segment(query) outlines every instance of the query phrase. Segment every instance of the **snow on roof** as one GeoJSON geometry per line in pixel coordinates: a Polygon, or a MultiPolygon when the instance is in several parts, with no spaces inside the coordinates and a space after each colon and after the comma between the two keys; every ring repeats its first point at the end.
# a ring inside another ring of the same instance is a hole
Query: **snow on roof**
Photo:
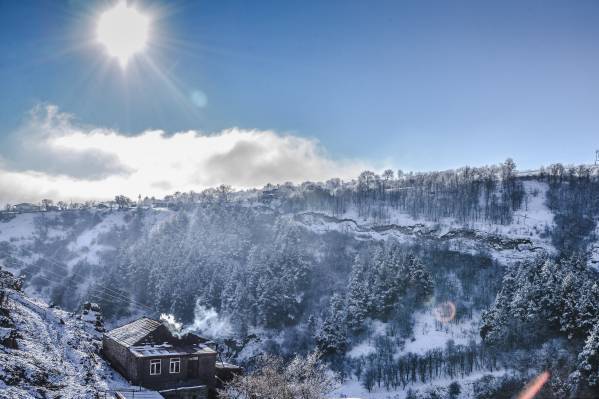
{"type": "Polygon", "coordinates": [[[236,365],[226,362],[221,361],[217,361],[216,364],[216,368],[219,369],[227,369],[240,370],[241,368],[240,366],[236,365]]]}
{"type": "Polygon", "coordinates": [[[134,346],[130,348],[131,352],[137,357],[156,356],[181,356],[193,354],[212,354],[217,353],[212,349],[204,344],[175,346],[165,343],[160,345],[146,345],[134,346]]]}
{"type": "Polygon", "coordinates": [[[136,392],[128,391],[119,391],[115,392],[117,399],[134,399],[132,398],[139,399],[164,399],[164,397],[159,393],[155,391],[134,391],[136,392]]]}
{"type": "Polygon", "coordinates": [[[162,393],[174,393],[183,391],[187,391],[194,390],[192,391],[201,390],[206,390],[206,385],[196,385],[194,386],[186,386],[173,388],[169,389],[165,389],[160,391],[162,393]]]}
{"type": "Polygon", "coordinates": [[[145,317],[139,319],[127,324],[110,331],[105,335],[124,346],[129,347],[135,344],[152,332],[159,328],[163,324],[159,321],[145,317]]]}

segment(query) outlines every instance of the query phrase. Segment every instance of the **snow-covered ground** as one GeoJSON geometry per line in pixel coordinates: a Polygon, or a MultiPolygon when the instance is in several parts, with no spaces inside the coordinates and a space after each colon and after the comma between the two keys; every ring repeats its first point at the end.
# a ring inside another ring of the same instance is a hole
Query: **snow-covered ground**
{"type": "MultiPolygon", "coordinates": [[[[31,264],[41,259],[58,266],[66,266],[69,275],[60,276],[53,273],[48,274],[41,270],[38,274],[30,271],[27,280],[32,281],[37,277],[51,285],[63,280],[74,274],[73,268],[80,263],[93,266],[102,266],[102,255],[113,248],[108,235],[128,225],[137,210],[120,211],[116,210],[100,210],[93,209],[82,211],[62,211],[23,213],[14,215],[10,220],[0,221],[0,244],[6,243],[8,251],[0,254],[0,266],[19,274],[21,270],[11,267],[10,262],[2,262],[2,256],[10,256],[26,265],[31,264]],[[39,250],[40,245],[44,245],[44,250],[39,250]]],[[[142,221],[144,227],[143,231],[149,234],[157,229],[165,222],[171,219],[175,212],[165,209],[144,209],[142,221]]],[[[49,301],[48,290],[39,291],[30,285],[27,289],[28,295],[39,296],[49,301]]],[[[78,277],[78,293],[85,293],[92,280],[78,277]]]]}
{"type": "MultiPolygon", "coordinates": [[[[366,399],[405,399],[409,389],[422,393],[439,388],[443,389],[455,380],[447,378],[439,379],[435,380],[434,383],[417,383],[406,386],[406,388],[397,390],[391,392],[382,387],[374,387],[370,392],[358,381],[354,378],[342,382],[332,393],[328,395],[329,398],[366,399]]],[[[508,372],[504,370],[499,370],[492,372],[477,372],[458,379],[461,387],[461,392],[459,398],[472,398],[472,386],[473,382],[485,375],[502,376],[508,372]]]]}
{"type": "Polygon", "coordinates": [[[129,387],[126,381],[111,369],[98,354],[100,345],[99,336],[90,324],[73,314],[57,309],[49,308],[45,303],[33,300],[18,291],[9,290],[10,299],[8,303],[9,317],[14,325],[8,328],[18,333],[17,343],[18,349],[13,349],[0,345],[0,398],[4,399],[23,398],[95,398],[109,389],[129,387]]]}
{"type": "Polygon", "coordinates": [[[20,214],[8,221],[0,222],[0,241],[17,242],[28,241],[34,238],[35,228],[34,220],[39,215],[36,213],[23,213],[25,214],[20,214]]]}
{"type": "MultiPolygon", "coordinates": [[[[414,314],[414,323],[412,336],[406,340],[403,349],[397,353],[397,357],[409,353],[422,354],[429,350],[437,348],[444,349],[446,344],[449,340],[453,340],[455,344],[466,345],[472,341],[479,342],[480,338],[479,334],[480,314],[473,314],[472,318],[457,322],[440,323],[435,319],[433,307],[428,309],[419,311],[414,314]]],[[[368,355],[375,352],[374,342],[377,336],[382,336],[386,334],[387,324],[379,321],[373,321],[370,328],[371,332],[367,339],[354,345],[347,354],[349,358],[355,358],[368,355]]]]}
{"type": "MultiPolygon", "coordinates": [[[[334,216],[325,212],[304,212],[290,216],[296,223],[318,234],[323,234],[333,231],[351,234],[358,240],[386,240],[390,238],[400,242],[415,242],[422,239],[446,241],[451,249],[466,253],[476,253],[484,250],[494,259],[507,265],[527,258],[536,252],[543,251],[549,253],[556,252],[548,237],[542,236],[546,229],[553,227],[553,214],[546,204],[546,197],[548,189],[547,183],[532,180],[522,182],[525,193],[522,209],[515,213],[512,223],[503,225],[480,221],[464,223],[448,218],[435,222],[422,218],[416,219],[404,212],[391,208],[386,210],[387,216],[384,222],[359,217],[355,209],[349,208],[345,214],[334,216]]],[[[597,247],[597,257],[599,260],[599,247],[597,247]]]]}
{"type": "MultiPolygon", "coordinates": [[[[523,208],[515,214],[512,224],[500,225],[481,222],[459,223],[448,218],[437,222],[414,218],[404,212],[389,208],[384,222],[359,218],[355,209],[350,207],[344,215],[336,216],[320,212],[306,212],[287,215],[290,220],[319,234],[336,231],[352,235],[356,240],[387,240],[391,238],[400,242],[409,243],[424,239],[443,241],[451,249],[466,253],[485,252],[494,259],[506,264],[523,260],[540,251],[553,252],[553,247],[548,238],[541,237],[547,226],[553,225],[553,213],[545,206],[548,184],[534,180],[523,181],[525,193],[523,208]]],[[[60,224],[61,212],[31,213],[18,214],[9,221],[0,222],[0,243],[6,242],[21,252],[13,251],[12,255],[25,264],[30,264],[41,256],[51,259],[54,249],[44,253],[27,253],[34,243],[41,242],[49,248],[57,241],[67,241],[61,243],[60,258],[56,263],[65,264],[70,272],[80,262],[94,266],[102,264],[101,255],[112,248],[105,238],[111,232],[126,225],[136,210],[125,211],[93,210],[81,211],[82,218],[78,219],[78,213],[70,213],[65,216],[73,216],[76,220],[76,225],[60,224]],[[40,225],[46,226],[44,233],[40,233],[40,225]],[[47,219],[45,223],[39,223],[41,218],[47,219]]],[[[177,213],[167,209],[145,209],[142,221],[144,234],[151,234],[177,213]]],[[[599,245],[591,248],[593,262],[599,263],[599,245]]],[[[84,291],[86,283],[81,284],[84,291]]],[[[30,275],[30,280],[36,276],[30,275]]]]}
{"type": "Polygon", "coordinates": [[[67,249],[80,255],[72,259],[67,265],[72,266],[81,261],[85,261],[90,264],[95,265],[99,265],[99,253],[111,248],[99,243],[99,237],[103,234],[107,233],[116,228],[124,226],[126,224],[124,219],[125,213],[119,212],[111,212],[106,215],[99,223],[85,230],[72,241],[67,247],[67,249]]]}
{"type": "Polygon", "coordinates": [[[443,349],[449,340],[453,340],[455,344],[467,345],[471,341],[480,342],[479,327],[480,315],[474,314],[472,319],[457,323],[455,322],[441,323],[436,320],[433,314],[434,310],[430,310],[422,311],[415,313],[415,323],[413,329],[413,338],[407,341],[403,351],[405,353],[409,352],[422,354],[431,349],[438,348],[443,349]]]}
{"type": "MultiPolygon", "coordinates": [[[[595,240],[589,244],[589,249],[588,247],[589,254],[589,258],[588,265],[594,269],[599,270],[599,241],[595,240]]],[[[594,232],[595,237],[599,238],[599,224],[598,222],[594,232]]]]}
{"type": "MultiPolygon", "coordinates": [[[[383,222],[362,218],[351,207],[345,214],[335,216],[321,212],[305,212],[286,215],[289,220],[318,234],[336,231],[352,235],[356,240],[395,240],[408,243],[424,239],[442,241],[451,249],[474,254],[483,251],[495,260],[508,264],[528,258],[538,251],[554,251],[550,238],[543,235],[547,228],[553,228],[553,214],[546,205],[547,183],[531,180],[523,182],[525,193],[523,208],[515,213],[512,223],[503,225],[480,222],[459,223],[449,218],[438,221],[415,219],[406,213],[390,209],[383,222]]],[[[17,356],[17,352],[0,353],[0,399],[6,390],[8,397],[37,397],[32,384],[38,380],[39,370],[48,370],[49,387],[43,388],[48,392],[57,389],[66,392],[65,397],[89,397],[90,389],[102,389],[123,383],[94,352],[93,345],[83,341],[94,339],[81,333],[81,320],[65,312],[53,309],[39,310],[44,304],[33,305],[27,300],[18,301],[16,313],[19,328],[23,330],[21,355],[17,356]],[[9,386],[2,382],[2,376],[15,372],[13,365],[24,368],[27,383],[20,386],[9,386]],[[85,373],[91,372],[96,376],[89,382],[85,373]],[[77,366],[81,362],[90,363],[88,367],[77,366]]],[[[68,239],[66,263],[71,269],[80,261],[95,266],[101,265],[102,253],[112,248],[101,238],[114,230],[127,225],[130,211],[90,211],[96,215],[81,231],[71,231],[68,226],[52,227],[45,232],[48,241],[68,239]]],[[[443,324],[436,321],[431,307],[414,313],[413,336],[406,339],[395,355],[399,357],[411,352],[421,354],[433,348],[444,348],[451,339],[457,344],[466,345],[472,340],[479,342],[480,314],[474,314],[471,319],[443,324]]],[[[35,241],[37,233],[36,220],[41,213],[21,214],[6,222],[0,222],[0,243],[4,241],[17,248],[23,248],[35,241]]],[[[431,384],[411,385],[404,390],[389,392],[380,387],[368,392],[353,378],[343,383],[330,397],[343,397],[383,399],[403,399],[409,387],[424,392],[431,384]]],[[[374,320],[368,339],[353,345],[348,354],[351,359],[366,356],[376,351],[374,344],[376,337],[386,334],[387,324],[374,320]]],[[[284,333],[255,330],[260,340],[250,341],[239,358],[250,358],[261,353],[267,340],[284,347],[284,333]]],[[[174,210],[147,210],[143,217],[144,233],[150,234],[175,215],[174,210]]],[[[461,397],[467,397],[472,381],[489,372],[459,378],[464,389],[461,397]]],[[[599,269],[599,246],[596,242],[591,245],[591,263],[599,269]]],[[[27,264],[30,254],[15,251],[15,256],[27,264]]],[[[450,380],[439,379],[432,382],[440,387],[449,384],[450,380]]],[[[261,204],[257,204],[267,212],[273,209],[261,204]]],[[[599,226],[595,232],[599,237],[599,226]]]]}

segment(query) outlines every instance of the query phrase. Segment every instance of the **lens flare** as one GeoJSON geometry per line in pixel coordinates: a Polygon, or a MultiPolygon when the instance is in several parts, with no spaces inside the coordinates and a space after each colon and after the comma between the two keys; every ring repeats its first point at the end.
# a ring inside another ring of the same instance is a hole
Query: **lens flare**
{"type": "Polygon", "coordinates": [[[452,301],[447,301],[437,305],[433,311],[433,314],[436,320],[444,324],[448,323],[454,319],[456,315],[456,306],[452,301]]]}
{"type": "Polygon", "coordinates": [[[537,376],[526,385],[522,391],[518,394],[517,399],[533,399],[536,395],[550,378],[550,373],[547,371],[545,371],[537,376]]]}

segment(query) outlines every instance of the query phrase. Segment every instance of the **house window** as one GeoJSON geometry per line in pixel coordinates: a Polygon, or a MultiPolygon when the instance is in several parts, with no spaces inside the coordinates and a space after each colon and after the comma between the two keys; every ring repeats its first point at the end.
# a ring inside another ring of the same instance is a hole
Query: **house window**
{"type": "Polygon", "coordinates": [[[169,373],[180,373],[180,358],[171,358],[170,361],[169,373]]]}
{"type": "Polygon", "coordinates": [[[150,375],[157,375],[161,374],[161,360],[157,359],[159,360],[151,360],[150,363],[150,375]]]}

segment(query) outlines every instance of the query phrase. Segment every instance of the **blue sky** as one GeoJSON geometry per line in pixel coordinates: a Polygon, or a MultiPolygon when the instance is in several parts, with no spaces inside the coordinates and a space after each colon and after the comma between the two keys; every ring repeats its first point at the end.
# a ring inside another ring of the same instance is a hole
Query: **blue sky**
{"type": "MultiPolygon", "coordinates": [[[[152,35],[147,52],[124,71],[94,41],[94,25],[99,13],[114,2],[0,0],[0,142],[16,135],[34,106],[48,103],[73,116],[78,124],[113,129],[124,135],[136,135],[148,129],[161,129],[169,134],[190,129],[213,134],[232,127],[265,130],[318,140],[330,159],[359,160],[371,165],[416,170],[427,170],[496,163],[511,155],[523,169],[553,162],[576,163],[591,162],[599,140],[599,1],[303,1],[217,1],[137,1],[132,4],[153,17],[152,35]],[[199,92],[204,107],[194,105],[192,93],[199,92]]],[[[0,156],[11,157],[0,149],[0,156]]]]}

